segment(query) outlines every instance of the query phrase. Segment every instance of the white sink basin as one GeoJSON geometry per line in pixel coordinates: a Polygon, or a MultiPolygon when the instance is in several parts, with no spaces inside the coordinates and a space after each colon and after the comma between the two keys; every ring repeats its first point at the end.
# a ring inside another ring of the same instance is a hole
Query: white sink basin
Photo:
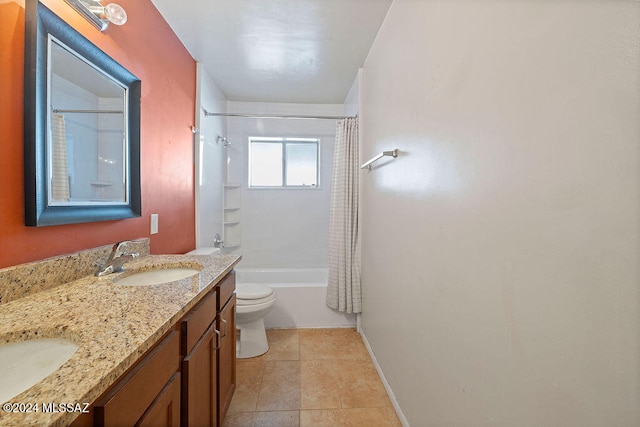
{"type": "Polygon", "coordinates": [[[201,272],[200,270],[191,268],[166,268],[160,269],[137,273],[121,278],[114,280],[114,283],[118,285],[133,286],[157,285],[183,279],[193,276],[201,272]]]}
{"type": "Polygon", "coordinates": [[[5,402],[33,386],[52,373],[69,360],[78,348],[76,344],[68,340],[47,338],[0,344],[0,402],[5,402]]]}

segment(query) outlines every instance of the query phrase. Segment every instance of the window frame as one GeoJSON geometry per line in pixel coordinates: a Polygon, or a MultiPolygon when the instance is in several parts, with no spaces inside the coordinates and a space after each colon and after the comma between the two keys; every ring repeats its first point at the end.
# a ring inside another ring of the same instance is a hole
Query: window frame
{"type": "Polygon", "coordinates": [[[305,190],[312,190],[321,189],[321,137],[294,137],[290,136],[286,137],[282,136],[275,137],[257,136],[248,136],[247,174],[247,189],[270,190],[294,190],[298,189],[305,190]],[[252,142],[261,143],[271,143],[281,145],[282,166],[281,175],[282,181],[282,185],[276,185],[270,186],[266,185],[252,185],[252,142]],[[288,143],[306,143],[315,145],[316,151],[316,185],[287,185],[287,147],[288,143]]]}

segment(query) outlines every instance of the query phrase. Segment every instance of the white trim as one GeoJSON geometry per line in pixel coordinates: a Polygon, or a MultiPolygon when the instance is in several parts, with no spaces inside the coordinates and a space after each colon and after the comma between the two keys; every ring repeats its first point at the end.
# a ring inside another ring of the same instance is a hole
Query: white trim
{"type": "Polygon", "coordinates": [[[357,315],[357,322],[358,326],[357,330],[360,334],[367,350],[372,360],[377,372],[386,391],[400,422],[403,427],[411,427],[407,419],[403,413],[394,393],[383,372],[365,335],[361,328],[360,315],[357,315]]]}
{"type": "Polygon", "coordinates": [[[200,131],[201,127],[201,121],[200,110],[202,103],[202,90],[203,68],[202,63],[196,61],[196,89],[194,123],[194,127],[199,130],[193,134],[193,151],[194,177],[194,198],[195,220],[195,243],[197,248],[205,245],[200,235],[200,230],[202,230],[202,223],[200,187],[203,174],[201,162],[203,149],[203,144],[200,131]]]}

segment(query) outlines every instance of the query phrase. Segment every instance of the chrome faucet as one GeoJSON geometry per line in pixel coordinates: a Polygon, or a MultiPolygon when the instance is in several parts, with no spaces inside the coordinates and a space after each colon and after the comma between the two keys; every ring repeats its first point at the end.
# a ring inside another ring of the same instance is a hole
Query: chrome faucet
{"type": "Polygon", "coordinates": [[[127,245],[131,243],[138,243],[138,241],[121,241],[114,245],[105,265],[99,265],[98,271],[94,274],[97,276],[102,276],[108,274],[122,271],[124,263],[140,255],[137,253],[127,253],[127,245]]]}
{"type": "Polygon", "coordinates": [[[214,242],[213,240],[214,247],[219,248],[222,250],[224,247],[224,242],[219,234],[216,234],[214,237],[214,242]]]}

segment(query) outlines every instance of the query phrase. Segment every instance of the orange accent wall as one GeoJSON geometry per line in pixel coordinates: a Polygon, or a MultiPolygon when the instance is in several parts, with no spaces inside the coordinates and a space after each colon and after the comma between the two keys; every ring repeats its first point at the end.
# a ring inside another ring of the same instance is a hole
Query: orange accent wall
{"type": "Polygon", "coordinates": [[[196,63],[149,0],[120,0],[128,15],[128,22],[122,27],[112,26],[102,34],[64,2],[57,0],[42,0],[45,5],[135,75],[142,80],[141,121],[141,158],[142,218],[37,228],[24,226],[23,166],[24,8],[15,2],[0,3],[0,268],[133,238],[151,237],[151,253],[182,253],[195,247],[195,211],[193,151],[193,135],[191,131],[195,115],[196,63]],[[149,215],[159,213],[159,234],[149,236],[149,215]]]}

